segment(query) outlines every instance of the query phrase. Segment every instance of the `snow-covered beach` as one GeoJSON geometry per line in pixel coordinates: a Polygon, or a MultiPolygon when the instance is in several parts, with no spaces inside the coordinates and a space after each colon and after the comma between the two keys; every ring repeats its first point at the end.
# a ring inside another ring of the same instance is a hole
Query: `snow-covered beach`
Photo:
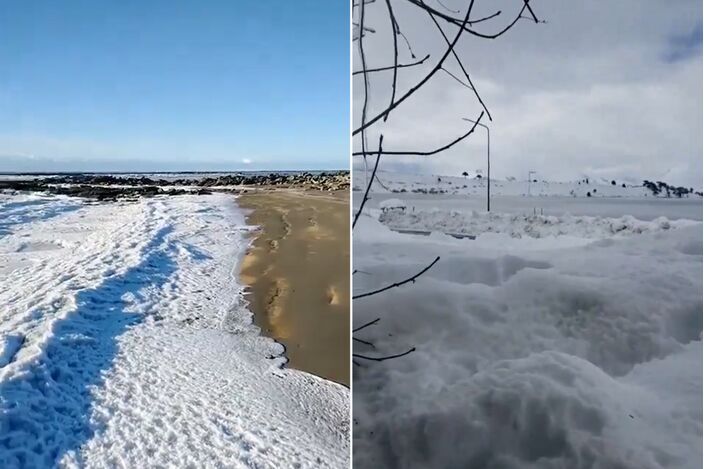
{"type": "Polygon", "coordinates": [[[254,325],[237,276],[239,263],[249,242],[246,234],[251,230],[230,194],[144,198],[134,202],[93,203],[57,196],[0,193],[0,466],[5,467],[151,467],[155,466],[202,467],[346,467],[349,459],[349,389],[300,371],[281,368],[283,347],[261,335],[254,325]]]}
{"type": "MultiPolygon", "coordinates": [[[[373,187],[372,197],[354,232],[354,295],[359,295],[413,276],[440,255],[440,261],[413,283],[354,301],[354,326],[380,318],[379,322],[356,333],[355,337],[374,343],[375,349],[356,343],[354,352],[376,357],[416,348],[414,353],[381,363],[362,362],[354,371],[354,459],[356,467],[629,468],[702,467],[702,246],[701,197],[673,200],[649,197],[642,188],[603,183],[590,185],[608,197],[571,197],[568,192],[580,183],[544,183],[541,196],[527,197],[519,182],[502,181],[496,192],[500,201],[490,214],[485,213],[485,186],[474,193],[438,194],[442,184],[462,187],[461,178],[397,175],[386,171],[373,187]],[[475,239],[457,239],[447,234],[472,235],[475,239]],[[424,232],[426,237],[394,230],[424,232]],[[436,194],[411,191],[421,187],[436,194]]],[[[364,172],[355,172],[355,186],[364,186],[364,172]]],[[[355,208],[362,198],[355,193],[355,208]]]]}

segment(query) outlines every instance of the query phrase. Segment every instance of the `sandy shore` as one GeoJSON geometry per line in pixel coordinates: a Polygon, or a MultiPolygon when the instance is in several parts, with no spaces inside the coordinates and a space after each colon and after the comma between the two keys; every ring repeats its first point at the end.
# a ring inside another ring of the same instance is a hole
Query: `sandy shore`
{"type": "Polygon", "coordinates": [[[349,313],[349,194],[346,190],[335,193],[308,192],[279,189],[253,192],[239,196],[238,201],[240,207],[251,210],[247,223],[261,227],[243,263],[241,273],[242,281],[251,288],[249,299],[256,321],[264,333],[286,345],[290,366],[349,386],[350,357],[349,352],[350,331],[349,313]]]}

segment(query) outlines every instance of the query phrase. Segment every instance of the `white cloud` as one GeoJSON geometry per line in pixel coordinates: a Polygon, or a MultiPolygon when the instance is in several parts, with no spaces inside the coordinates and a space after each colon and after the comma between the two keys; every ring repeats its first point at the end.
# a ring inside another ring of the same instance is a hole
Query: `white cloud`
{"type": "MultiPolygon", "coordinates": [[[[563,2],[555,0],[532,1],[537,14],[549,22],[540,26],[524,20],[506,35],[494,41],[465,37],[458,50],[491,113],[492,172],[496,177],[519,176],[535,169],[546,178],[571,179],[586,174],[617,178],[665,178],[671,183],[702,187],[702,63],[700,42],[701,20],[701,2],[692,0],[668,3],[632,1],[563,2]]],[[[419,92],[395,110],[387,122],[374,128],[384,133],[386,150],[432,149],[465,132],[468,124],[460,118],[477,116],[481,110],[472,93],[445,74],[438,74],[419,92]]],[[[399,23],[419,58],[430,52],[431,58],[423,68],[403,69],[398,88],[401,95],[435,64],[444,41],[430,20],[411,7],[397,9],[399,23]]],[[[440,155],[423,159],[407,157],[388,158],[386,164],[395,165],[403,161],[421,166],[427,171],[454,174],[483,165],[486,139],[482,130],[473,137],[440,155]]],[[[384,4],[368,6],[368,24],[378,32],[365,37],[368,62],[372,67],[389,64],[393,56],[384,4]]],[[[388,103],[389,76],[374,76],[369,115],[374,115],[388,103]]],[[[504,22],[523,2],[506,0],[494,2],[478,2],[477,16],[501,8],[504,22]]],[[[359,123],[362,105],[362,79],[354,79],[354,122],[359,123]]],[[[449,70],[462,76],[453,60],[446,62],[449,70]]],[[[449,8],[464,6],[466,1],[448,2],[449,8]]],[[[411,60],[402,47],[401,62],[411,60]]],[[[450,37],[455,30],[441,22],[450,37]]],[[[361,67],[355,52],[355,70],[361,67]]],[[[377,141],[370,133],[369,143],[377,141]]]]}

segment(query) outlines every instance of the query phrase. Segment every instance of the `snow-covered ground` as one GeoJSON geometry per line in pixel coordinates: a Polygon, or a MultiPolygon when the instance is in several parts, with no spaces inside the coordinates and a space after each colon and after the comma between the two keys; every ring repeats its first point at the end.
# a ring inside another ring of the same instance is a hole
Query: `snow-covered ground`
{"type": "MultiPolygon", "coordinates": [[[[626,215],[643,220],[650,220],[662,216],[672,219],[686,218],[702,220],[702,198],[694,193],[682,198],[653,197],[651,192],[640,185],[619,182],[615,186],[607,181],[590,179],[588,184],[579,181],[567,182],[540,181],[532,184],[528,195],[528,181],[491,180],[491,209],[496,212],[529,215],[537,214],[550,215],[575,215],[620,217],[626,215]],[[587,191],[591,193],[591,197],[586,196],[587,191]],[[626,184],[626,189],[620,186],[626,184]]],[[[376,207],[386,199],[402,199],[411,210],[431,210],[437,208],[444,210],[486,211],[486,181],[459,177],[399,174],[380,170],[372,188],[373,197],[369,206],[376,207]]],[[[353,178],[355,193],[360,195],[365,186],[364,171],[354,171],[353,178]]]]}
{"type": "Polygon", "coordinates": [[[299,371],[283,369],[282,346],[258,334],[237,279],[237,266],[248,242],[246,221],[231,196],[217,195],[143,199],[138,202],[92,204],[62,197],[2,194],[0,202],[0,467],[343,467],[347,467],[349,458],[349,391],[342,386],[299,371]]]}
{"type": "MultiPolygon", "coordinates": [[[[672,205],[643,203],[640,219],[610,207],[621,199],[586,200],[587,214],[560,206],[567,196],[543,197],[554,202],[555,214],[500,210],[487,214],[428,195],[390,193],[378,188],[354,232],[354,294],[358,295],[412,276],[440,255],[440,261],[413,283],[354,301],[354,320],[356,327],[379,317],[380,322],[354,335],[375,344],[375,348],[355,343],[355,353],[377,356],[417,349],[407,356],[380,363],[359,360],[363,366],[354,368],[354,467],[621,468],[700,468],[702,451],[702,245],[701,201],[673,200],[668,202],[692,204],[690,218],[668,209],[672,205]],[[431,231],[429,236],[396,233],[389,228],[431,231]],[[476,239],[456,239],[443,233],[475,234],[476,239]]],[[[507,194],[508,201],[527,197],[507,194]]],[[[463,198],[481,202],[480,195],[463,198]]]]}
{"type": "Polygon", "coordinates": [[[662,216],[650,221],[639,220],[629,215],[613,218],[593,216],[573,216],[568,214],[559,216],[509,214],[493,212],[463,212],[454,210],[446,211],[436,209],[428,211],[400,209],[391,209],[383,210],[379,218],[387,227],[408,230],[437,231],[444,233],[471,235],[492,233],[507,234],[513,238],[537,238],[566,236],[585,239],[598,239],[611,236],[622,237],[640,233],[659,232],[681,227],[701,225],[698,221],[683,219],[671,221],[662,216]]]}
{"type": "MultiPolygon", "coordinates": [[[[607,197],[646,197],[653,198],[652,191],[642,186],[641,180],[610,180],[592,177],[573,181],[547,181],[535,175],[533,180],[512,178],[508,179],[498,179],[492,178],[490,190],[493,196],[530,196],[535,197],[558,196],[578,198],[607,197]]],[[[425,174],[410,174],[379,170],[372,189],[376,192],[386,192],[418,194],[440,194],[484,197],[487,190],[485,178],[452,176],[425,174]]],[[[363,190],[368,182],[365,178],[371,176],[371,168],[367,173],[362,169],[353,172],[353,187],[358,190],[363,190]]],[[[702,198],[694,194],[684,196],[690,198],[702,198]]],[[[702,188],[692,188],[697,191],[702,188]]]]}

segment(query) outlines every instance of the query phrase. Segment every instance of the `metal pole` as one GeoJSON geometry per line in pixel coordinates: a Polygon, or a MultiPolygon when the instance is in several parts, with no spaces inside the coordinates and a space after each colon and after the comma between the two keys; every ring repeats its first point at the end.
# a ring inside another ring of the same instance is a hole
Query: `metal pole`
{"type": "Polygon", "coordinates": [[[368,185],[368,168],[366,156],[365,154],[363,157],[364,162],[365,176],[365,189],[368,185]]]}
{"type": "Polygon", "coordinates": [[[490,210],[490,134],[489,127],[483,124],[467,118],[463,118],[463,120],[476,124],[486,129],[487,133],[487,212],[491,211],[490,210]]]}
{"type": "Polygon", "coordinates": [[[486,127],[487,133],[487,212],[491,211],[490,210],[490,180],[491,182],[490,175],[490,134],[489,129],[490,128],[486,127]]]}

